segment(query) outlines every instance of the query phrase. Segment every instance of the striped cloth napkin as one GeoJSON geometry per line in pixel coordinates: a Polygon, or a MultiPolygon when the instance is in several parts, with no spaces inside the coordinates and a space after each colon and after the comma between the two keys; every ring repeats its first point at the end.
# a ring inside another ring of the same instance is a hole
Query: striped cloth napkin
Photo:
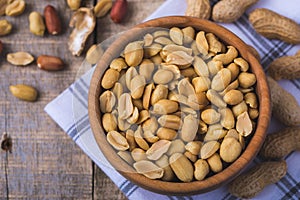
{"type": "MultiPolygon", "coordinates": [[[[218,189],[204,194],[192,196],[180,196],[182,197],[160,195],[146,190],[139,187],[127,180],[115,170],[107,161],[100,150],[95,140],[90,127],[87,107],[88,91],[93,69],[90,69],[73,84],[45,107],[45,110],[53,119],[83,150],[111,179],[129,199],[147,200],[160,199],[221,199],[232,200],[237,198],[229,194],[226,185],[218,189]]],[[[262,66],[267,67],[271,61],[278,57],[288,55],[294,55],[296,51],[300,49],[300,45],[295,46],[287,44],[277,40],[269,40],[257,34],[248,22],[248,13],[255,8],[262,7],[271,9],[300,23],[300,17],[299,0],[291,0],[283,2],[282,0],[263,0],[252,7],[236,22],[229,24],[221,24],[233,32],[249,44],[256,47],[261,57],[262,66]]],[[[277,183],[267,187],[257,196],[252,199],[270,199],[274,200],[281,199],[300,199],[300,152],[295,152],[286,157],[288,168],[288,173],[282,180],[277,183]]],[[[167,0],[152,14],[146,20],[164,16],[177,15],[184,15],[186,4],[185,0],[167,0]]],[[[279,82],[281,86],[287,90],[297,98],[300,105],[300,80],[287,81],[286,79],[279,82]]],[[[274,119],[272,119],[270,127],[268,131],[269,133],[277,130],[283,126],[274,119]]],[[[260,162],[258,158],[253,161],[255,163],[260,162]]]]}

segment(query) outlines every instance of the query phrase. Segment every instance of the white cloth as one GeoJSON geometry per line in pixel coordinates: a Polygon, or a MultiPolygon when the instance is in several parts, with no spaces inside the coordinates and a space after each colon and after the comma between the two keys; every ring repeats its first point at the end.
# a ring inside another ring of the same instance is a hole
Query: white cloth
{"type": "MultiPolygon", "coordinates": [[[[45,110],[53,119],[114,182],[124,193],[130,199],[145,200],[162,199],[237,199],[229,194],[226,186],[204,194],[192,196],[180,197],[169,196],[157,194],[143,189],[133,184],[114,170],[104,157],[95,140],[90,128],[87,110],[87,102],[89,85],[93,70],[92,68],[84,75],[45,107],[45,110]]],[[[262,0],[247,10],[247,11],[238,21],[230,24],[221,24],[236,34],[247,43],[257,48],[262,60],[262,64],[265,68],[273,60],[278,57],[286,55],[294,55],[296,51],[300,49],[300,45],[295,46],[287,44],[277,40],[269,40],[255,33],[248,21],[248,13],[255,8],[263,7],[271,9],[300,23],[300,17],[299,0],[291,0],[287,1],[277,0],[262,0]]],[[[300,152],[295,152],[286,157],[288,165],[288,173],[282,180],[275,184],[268,186],[258,195],[253,199],[300,199],[300,152]]],[[[178,15],[184,15],[186,4],[185,0],[167,0],[151,15],[146,20],[163,16],[178,15]]],[[[286,81],[288,80],[281,80],[280,85],[296,97],[300,105],[300,80],[286,81]]],[[[272,132],[277,130],[283,126],[273,118],[268,132],[272,132]]],[[[258,162],[257,158],[254,162],[258,162]]]]}

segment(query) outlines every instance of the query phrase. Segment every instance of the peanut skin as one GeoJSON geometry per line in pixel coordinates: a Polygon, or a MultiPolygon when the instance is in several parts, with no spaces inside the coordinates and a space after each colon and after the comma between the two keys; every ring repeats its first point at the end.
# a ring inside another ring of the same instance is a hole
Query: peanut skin
{"type": "Polygon", "coordinates": [[[297,101],[294,97],[293,95],[292,95],[281,87],[273,78],[269,77],[267,77],[267,78],[269,85],[271,97],[272,105],[272,112],[276,118],[286,125],[289,126],[296,126],[300,125],[300,106],[299,106],[297,101]]]}
{"type": "Polygon", "coordinates": [[[272,78],[276,80],[285,79],[296,79],[300,78],[300,55],[298,54],[297,54],[293,56],[285,56],[275,59],[269,66],[268,70],[269,74],[272,78]]]}
{"type": "Polygon", "coordinates": [[[285,176],[287,170],[287,166],[285,161],[281,161],[275,162],[276,161],[272,162],[264,162],[254,167],[244,174],[243,174],[236,178],[233,182],[229,184],[229,192],[233,195],[240,198],[251,198],[255,196],[259,193],[268,185],[278,182],[281,178],[285,176]]]}
{"type": "Polygon", "coordinates": [[[241,1],[231,0],[221,0],[223,1],[219,1],[213,8],[212,13],[212,17],[214,21],[219,22],[229,23],[233,22],[237,20],[241,17],[248,7],[249,7],[257,2],[259,0],[245,0],[241,1]]]}
{"type": "Polygon", "coordinates": [[[300,150],[300,127],[288,127],[290,128],[285,128],[285,129],[275,133],[267,135],[266,139],[261,150],[260,151],[259,155],[266,159],[275,159],[273,160],[281,159],[290,153],[295,150],[300,150]]]}
{"type": "Polygon", "coordinates": [[[272,11],[264,8],[258,8],[251,12],[249,16],[249,20],[252,25],[256,31],[257,32],[267,38],[272,39],[278,39],[283,41],[287,43],[295,44],[299,44],[300,42],[300,25],[299,25],[294,21],[290,19],[272,11]]]}

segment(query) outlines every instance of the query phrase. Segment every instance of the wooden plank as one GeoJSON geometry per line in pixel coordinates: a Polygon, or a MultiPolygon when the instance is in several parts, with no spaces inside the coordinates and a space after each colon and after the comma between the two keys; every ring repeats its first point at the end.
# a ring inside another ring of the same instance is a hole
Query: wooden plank
{"type": "MultiPolygon", "coordinates": [[[[8,175],[9,185],[9,198],[14,199],[91,199],[93,191],[92,190],[92,165],[90,160],[81,150],[52,120],[43,110],[46,104],[58,95],[74,81],[76,73],[84,57],[75,58],[68,50],[67,46],[68,36],[71,30],[67,28],[72,11],[67,8],[65,1],[41,1],[27,0],[25,13],[17,17],[0,17],[7,19],[13,23],[14,27],[12,34],[1,39],[5,46],[5,51],[1,57],[0,80],[1,94],[0,92],[1,124],[1,134],[4,131],[8,132],[13,138],[13,153],[9,155],[8,175]],[[56,7],[63,22],[64,32],[58,36],[51,36],[47,34],[43,37],[35,36],[29,32],[28,25],[28,16],[31,11],[37,11],[42,13],[44,8],[48,3],[56,7]],[[46,54],[59,56],[69,65],[65,71],[50,73],[38,69],[34,63],[26,67],[18,67],[10,65],[5,60],[4,54],[18,51],[28,51],[36,57],[42,54],[46,54]],[[23,102],[18,100],[11,95],[8,89],[9,85],[20,83],[32,85],[40,91],[40,95],[38,101],[34,103],[23,102]]],[[[1,162],[0,179],[0,199],[5,199],[6,195],[4,168],[4,163],[5,153],[0,153],[1,162]]],[[[83,4],[89,6],[93,5],[93,0],[89,0],[83,2],[83,4]]]]}
{"type": "MultiPolygon", "coordinates": [[[[127,30],[137,24],[141,22],[159,7],[165,0],[147,0],[149,1],[141,0],[128,0],[128,14],[125,19],[121,24],[116,24],[111,21],[109,14],[103,18],[97,19],[96,43],[99,43],[108,38],[114,36],[114,35],[127,30]]],[[[95,165],[94,172],[95,170],[94,177],[94,199],[127,199],[124,195],[104,173],[95,165]]]]}

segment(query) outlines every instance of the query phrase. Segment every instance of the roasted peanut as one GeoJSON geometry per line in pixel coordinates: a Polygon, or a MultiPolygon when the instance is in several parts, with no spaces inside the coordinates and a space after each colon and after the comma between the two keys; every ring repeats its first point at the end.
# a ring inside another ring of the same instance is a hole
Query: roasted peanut
{"type": "Polygon", "coordinates": [[[172,27],[170,30],[169,34],[171,39],[174,43],[179,45],[183,45],[183,32],[177,27],[172,27]]]}
{"type": "Polygon", "coordinates": [[[252,121],[251,120],[248,114],[248,112],[243,112],[243,113],[237,116],[236,130],[241,134],[241,135],[246,137],[252,133],[253,129],[252,121]]]}
{"type": "Polygon", "coordinates": [[[5,19],[1,19],[0,22],[0,36],[2,36],[6,35],[10,33],[12,29],[12,24],[8,21],[5,19]]]}
{"type": "Polygon", "coordinates": [[[232,110],[228,108],[221,108],[223,109],[219,109],[219,113],[221,114],[221,118],[220,123],[223,127],[229,130],[230,129],[234,128],[235,124],[235,121],[234,116],[232,110]]]}
{"type": "Polygon", "coordinates": [[[194,140],[195,137],[197,133],[198,128],[198,124],[197,119],[190,114],[191,115],[188,115],[184,118],[182,127],[181,132],[180,138],[184,141],[186,142],[190,142],[190,141],[194,140]]]}
{"type": "Polygon", "coordinates": [[[31,102],[36,101],[36,100],[38,96],[38,91],[36,89],[31,86],[22,84],[17,84],[19,85],[13,85],[9,86],[9,89],[13,96],[17,97],[17,98],[25,101],[29,101],[31,102]]]}
{"type": "Polygon", "coordinates": [[[207,132],[204,138],[204,142],[212,141],[216,141],[225,137],[227,131],[223,129],[222,125],[220,124],[213,124],[208,127],[207,132]]]}
{"type": "Polygon", "coordinates": [[[147,160],[146,152],[142,149],[140,148],[135,148],[131,151],[131,155],[134,160],[135,161],[137,162],[143,160],[147,160]]]}
{"type": "Polygon", "coordinates": [[[102,48],[100,47],[102,46],[98,46],[94,44],[94,45],[91,46],[88,50],[86,54],[86,60],[89,64],[93,65],[97,63],[101,58],[103,54],[104,53],[102,48]]]}
{"type": "Polygon", "coordinates": [[[45,23],[47,30],[50,34],[55,35],[60,34],[62,29],[61,25],[61,21],[58,14],[56,10],[53,6],[49,5],[47,5],[44,10],[45,23]]]}
{"type": "Polygon", "coordinates": [[[128,8],[127,3],[128,5],[127,0],[118,0],[113,4],[110,14],[110,16],[113,22],[118,23],[120,23],[125,17],[127,13],[127,6],[128,8]]]}
{"type": "Polygon", "coordinates": [[[161,179],[165,181],[172,181],[175,177],[175,175],[169,164],[169,160],[168,156],[164,155],[161,158],[155,162],[155,164],[162,168],[163,168],[164,172],[164,173],[161,179]]]}
{"type": "Polygon", "coordinates": [[[275,80],[270,77],[267,77],[267,78],[269,85],[271,97],[272,107],[272,112],[276,118],[280,120],[283,123],[288,126],[298,126],[300,123],[300,107],[295,97],[281,87],[275,80]]]}
{"type": "Polygon", "coordinates": [[[231,73],[229,69],[225,68],[223,68],[214,76],[211,82],[211,88],[217,91],[219,91],[223,90],[230,84],[231,78],[231,73]]]}
{"type": "Polygon", "coordinates": [[[105,16],[112,7],[112,0],[100,0],[100,2],[99,0],[94,8],[94,13],[96,17],[101,17],[105,16]]]}
{"type": "Polygon", "coordinates": [[[101,84],[103,88],[108,89],[112,88],[117,81],[118,81],[120,73],[117,71],[113,69],[108,69],[105,73],[102,79],[101,84]]]}
{"type": "Polygon", "coordinates": [[[203,111],[202,111],[201,115],[201,119],[207,124],[212,124],[217,123],[220,119],[221,115],[216,110],[212,109],[207,109],[203,111]]]}
{"type": "Polygon", "coordinates": [[[20,66],[24,66],[28,65],[34,61],[34,57],[30,54],[26,52],[17,52],[15,53],[11,53],[7,54],[7,61],[12,64],[15,65],[20,66]]]}
{"type": "Polygon", "coordinates": [[[190,152],[194,155],[199,155],[202,144],[202,142],[200,141],[190,141],[192,142],[188,142],[185,146],[185,149],[190,152]]]}
{"type": "Polygon", "coordinates": [[[221,61],[224,65],[226,65],[232,62],[238,55],[238,53],[235,47],[231,46],[226,47],[228,48],[227,52],[223,54],[219,54],[214,57],[213,60],[217,61],[221,61]]]}
{"type": "Polygon", "coordinates": [[[284,177],[287,171],[287,166],[285,161],[280,161],[276,162],[263,162],[252,168],[247,172],[239,176],[234,181],[229,184],[229,192],[235,196],[241,198],[247,198],[245,199],[251,198],[255,196],[263,190],[266,186],[277,182],[282,178],[284,177]]]}
{"type": "Polygon", "coordinates": [[[17,16],[23,13],[25,9],[26,5],[24,0],[16,0],[12,1],[8,1],[8,2],[12,2],[8,4],[5,9],[5,14],[8,16],[17,16]]]}
{"type": "Polygon", "coordinates": [[[277,133],[268,134],[266,138],[262,148],[260,151],[259,155],[266,159],[282,159],[293,151],[298,150],[300,150],[300,128],[298,127],[289,127],[282,130],[275,132],[277,133]]]}
{"type": "Polygon", "coordinates": [[[143,42],[139,41],[134,42],[130,43],[125,47],[124,52],[125,56],[125,60],[129,67],[134,67],[140,64],[143,58],[144,51],[143,48],[143,42]]]}
{"type": "Polygon", "coordinates": [[[195,29],[193,27],[189,26],[190,27],[186,27],[182,29],[183,37],[183,42],[184,44],[188,44],[192,42],[193,42],[195,35],[195,29]]]}
{"type": "Polygon", "coordinates": [[[300,78],[300,54],[296,54],[293,56],[285,56],[275,59],[269,66],[268,70],[269,74],[274,80],[287,79],[296,79],[300,78]]]}
{"type": "Polygon", "coordinates": [[[9,3],[7,0],[0,0],[0,16],[5,15],[5,10],[6,8],[9,3]]]}
{"type": "Polygon", "coordinates": [[[206,159],[210,157],[216,152],[218,151],[220,147],[220,143],[216,141],[209,141],[205,143],[202,146],[200,151],[200,155],[201,159],[206,159]]]}
{"type": "Polygon", "coordinates": [[[62,70],[65,66],[65,65],[61,58],[54,56],[44,55],[40,55],[37,59],[37,64],[39,68],[48,71],[55,71],[62,70]]]}
{"type": "Polygon", "coordinates": [[[108,131],[107,138],[108,142],[117,150],[124,151],[128,149],[129,147],[129,145],[125,137],[120,134],[119,132],[115,131],[110,131],[109,133],[108,131]]]}
{"type": "Polygon", "coordinates": [[[67,0],[67,3],[69,7],[71,10],[75,10],[79,9],[79,8],[81,4],[81,0],[67,0]]]}
{"type": "Polygon", "coordinates": [[[113,92],[106,90],[108,91],[103,92],[100,97],[99,99],[100,103],[100,108],[101,112],[105,113],[109,112],[113,112],[112,111],[116,103],[116,98],[113,92]]]}
{"type": "Polygon", "coordinates": [[[160,115],[173,113],[177,111],[178,109],[178,103],[174,101],[165,99],[161,99],[163,100],[160,100],[153,105],[153,112],[160,115]]]}
{"type": "Polygon", "coordinates": [[[169,161],[171,167],[174,173],[176,174],[177,178],[184,182],[191,182],[193,179],[193,174],[194,170],[193,166],[189,160],[188,161],[187,157],[180,153],[174,153],[174,154],[170,156],[169,161]]]}
{"type": "Polygon", "coordinates": [[[131,96],[127,93],[125,93],[121,95],[118,101],[118,109],[119,117],[122,119],[126,119],[130,117],[133,112],[134,107],[133,106],[131,96]]]}
{"type": "Polygon", "coordinates": [[[253,73],[243,72],[241,73],[240,73],[239,77],[238,75],[239,84],[241,87],[246,89],[251,87],[252,86],[256,83],[256,77],[253,73]]]}
{"type": "Polygon", "coordinates": [[[197,77],[193,78],[192,82],[195,89],[196,94],[197,93],[202,92],[206,92],[209,88],[210,90],[211,80],[207,77],[197,77]]]}
{"type": "Polygon", "coordinates": [[[146,83],[146,81],[144,77],[145,76],[139,75],[136,76],[132,79],[130,83],[130,87],[131,95],[133,99],[140,99],[138,98],[142,97],[146,83]]]}
{"type": "Polygon", "coordinates": [[[257,32],[267,38],[272,39],[278,39],[288,43],[295,44],[299,44],[300,42],[300,34],[298,34],[300,31],[300,26],[294,21],[275,12],[265,8],[257,8],[249,14],[249,20],[252,25],[257,32]]]}
{"type": "Polygon", "coordinates": [[[43,36],[46,28],[45,29],[45,24],[43,18],[40,13],[33,11],[35,12],[31,12],[29,16],[29,24],[30,32],[31,32],[36,35],[39,36],[43,36]]]}
{"type": "Polygon", "coordinates": [[[170,156],[176,153],[184,153],[185,151],[185,145],[181,139],[176,139],[172,141],[168,151],[167,154],[169,156],[170,156]]]}
{"type": "Polygon", "coordinates": [[[218,3],[214,5],[212,12],[212,17],[214,21],[219,22],[230,23],[235,21],[241,17],[246,10],[248,8],[257,2],[258,0],[239,1],[231,0],[222,0],[224,1],[219,1],[218,3]]]}
{"type": "Polygon", "coordinates": [[[158,119],[158,123],[163,127],[169,128],[177,130],[181,127],[181,122],[182,124],[180,117],[179,117],[175,115],[163,115],[159,118],[158,119]]]}
{"type": "Polygon", "coordinates": [[[140,125],[134,133],[134,136],[135,140],[139,147],[146,151],[149,149],[149,145],[143,137],[142,133],[143,135],[143,132],[141,127],[140,125]]]}
{"type": "Polygon", "coordinates": [[[223,98],[223,99],[227,104],[232,105],[236,105],[243,101],[243,94],[238,90],[231,90],[226,93],[225,94],[223,98]]]}
{"type": "Polygon", "coordinates": [[[156,134],[158,134],[156,135],[160,138],[158,139],[165,140],[170,140],[170,141],[176,138],[177,134],[177,132],[175,130],[167,128],[162,127],[158,129],[156,134]]]}
{"type": "Polygon", "coordinates": [[[153,163],[153,162],[145,160],[141,160],[133,164],[134,167],[138,173],[142,174],[151,179],[157,179],[162,177],[164,173],[164,170],[153,163]]]}
{"type": "Polygon", "coordinates": [[[240,143],[234,138],[230,137],[227,137],[226,139],[225,137],[220,146],[220,157],[221,157],[223,161],[230,163],[235,161],[241,153],[242,149],[242,147],[240,143]]]}
{"type": "Polygon", "coordinates": [[[105,113],[102,117],[102,124],[105,131],[108,132],[112,131],[117,130],[117,120],[115,116],[111,113],[105,113]]]}
{"type": "Polygon", "coordinates": [[[198,160],[194,163],[194,165],[195,169],[194,174],[195,179],[199,181],[203,180],[206,177],[209,172],[209,166],[205,160],[201,159],[200,159],[198,160]]]}
{"type": "Polygon", "coordinates": [[[146,155],[149,160],[158,160],[163,154],[167,152],[171,144],[171,142],[167,140],[160,140],[151,145],[153,146],[151,146],[146,152],[146,155]]]}
{"type": "Polygon", "coordinates": [[[207,160],[207,162],[210,168],[213,172],[217,173],[223,170],[223,165],[220,157],[218,153],[213,154],[211,157],[210,156],[207,160]]]}
{"type": "Polygon", "coordinates": [[[196,17],[198,18],[205,19],[209,19],[211,14],[211,8],[209,0],[187,0],[187,9],[185,13],[186,16],[196,17]]]}

